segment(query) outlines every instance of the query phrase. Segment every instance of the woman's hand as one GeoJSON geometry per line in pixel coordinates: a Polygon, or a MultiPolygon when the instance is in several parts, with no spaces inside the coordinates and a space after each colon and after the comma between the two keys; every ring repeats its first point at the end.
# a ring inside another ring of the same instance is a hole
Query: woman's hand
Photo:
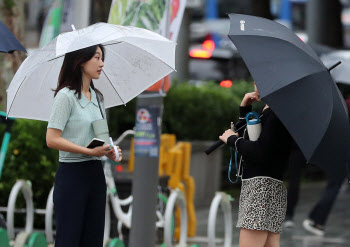
{"type": "Polygon", "coordinates": [[[114,154],[115,157],[114,148],[111,147],[111,145],[102,145],[104,146],[99,146],[92,149],[89,149],[89,155],[92,156],[101,157],[105,155],[108,157],[108,155],[114,154]]]}
{"type": "Polygon", "coordinates": [[[251,93],[246,93],[241,103],[241,106],[246,106],[253,105],[251,104],[255,101],[260,101],[260,95],[258,93],[254,92],[249,92],[251,93]]]}
{"type": "Polygon", "coordinates": [[[111,160],[116,162],[120,162],[122,159],[122,150],[118,147],[120,146],[116,146],[119,154],[119,158],[120,159],[116,160],[116,154],[114,148],[112,148],[113,150],[113,152],[107,155],[106,156],[111,160]]]}
{"type": "Polygon", "coordinates": [[[219,135],[219,139],[226,143],[227,143],[227,139],[231,136],[234,135],[238,136],[238,133],[237,133],[230,129],[226,130],[220,137],[219,135]]]}

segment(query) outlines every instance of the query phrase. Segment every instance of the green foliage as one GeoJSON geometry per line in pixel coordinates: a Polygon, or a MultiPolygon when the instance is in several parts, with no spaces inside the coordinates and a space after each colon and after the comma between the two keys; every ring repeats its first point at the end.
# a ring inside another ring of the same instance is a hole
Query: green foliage
{"type": "Polygon", "coordinates": [[[12,8],[16,6],[16,4],[14,0],[4,0],[3,5],[3,6],[6,10],[11,11],[12,14],[12,8]]]}
{"type": "Polygon", "coordinates": [[[230,128],[230,122],[237,122],[239,115],[239,105],[245,93],[253,90],[253,83],[244,81],[236,81],[231,88],[223,88],[213,82],[202,86],[197,86],[183,83],[173,86],[168,93],[164,103],[163,128],[163,132],[176,134],[178,140],[217,140],[219,135],[221,135],[226,129],[230,128]]]}
{"type": "MultiPolygon", "coordinates": [[[[176,83],[172,86],[164,100],[164,106],[162,132],[176,134],[178,140],[216,140],[221,133],[229,127],[231,121],[236,122],[238,119],[239,111],[238,113],[240,103],[245,93],[250,92],[254,90],[253,82],[240,81],[236,81],[231,88],[221,88],[218,84],[211,82],[198,86],[186,83],[176,83]]],[[[123,106],[115,107],[109,110],[109,128],[112,136],[117,137],[125,131],[134,127],[135,123],[136,98],[123,106]]],[[[262,107],[262,103],[257,103],[254,108],[257,112],[262,107]]]]}
{"type": "MultiPolygon", "coordinates": [[[[43,122],[31,120],[16,119],[12,129],[12,133],[10,143],[7,152],[6,158],[0,183],[0,206],[6,206],[8,202],[8,198],[12,187],[15,183],[17,179],[21,179],[30,180],[32,184],[34,204],[35,208],[45,208],[48,195],[51,188],[53,186],[55,173],[58,163],[58,151],[51,149],[46,146],[46,132],[47,122],[43,122]]],[[[19,200],[17,207],[24,207],[24,200],[19,200]]],[[[4,126],[2,125],[0,132],[0,137],[2,137],[4,132],[4,126]]]]}

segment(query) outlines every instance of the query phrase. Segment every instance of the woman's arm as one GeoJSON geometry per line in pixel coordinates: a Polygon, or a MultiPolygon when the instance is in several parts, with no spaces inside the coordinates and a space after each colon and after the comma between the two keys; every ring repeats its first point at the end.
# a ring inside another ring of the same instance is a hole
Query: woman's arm
{"type": "Polygon", "coordinates": [[[238,152],[242,155],[244,160],[248,161],[257,162],[263,162],[270,159],[274,157],[274,154],[280,150],[285,144],[287,144],[285,139],[288,134],[287,130],[285,129],[283,125],[277,117],[273,112],[271,112],[263,125],[261,133],[257,141],[252,141],[244,139],[239,139],[235,136],[229,136],[227,140],[227,145],[236,148],[238,152]]]}
{"type": "Polygon", "coordinates": [[[77,145],[67,140],[61,136],[62,132],[61,130],[53,128],[49,128],[47,129],[46,140],[47,146],[54,149],[67,152],[78,153],[87,155],[92,156],[100,157],[105,155],[109,155],[113,153],[114,149],[107,145],[102,146],[91,149],[77,145]]]}

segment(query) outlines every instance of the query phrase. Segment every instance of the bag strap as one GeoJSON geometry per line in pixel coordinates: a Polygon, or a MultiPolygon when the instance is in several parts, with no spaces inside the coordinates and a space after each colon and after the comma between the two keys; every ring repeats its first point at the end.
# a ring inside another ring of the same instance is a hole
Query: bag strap
{"type": "Polygon", "coordinates": [[[99,107],[101,113],[102,119],[105,119],[101,106],[98,93],[95,92],[97,100],[99,107]]]}

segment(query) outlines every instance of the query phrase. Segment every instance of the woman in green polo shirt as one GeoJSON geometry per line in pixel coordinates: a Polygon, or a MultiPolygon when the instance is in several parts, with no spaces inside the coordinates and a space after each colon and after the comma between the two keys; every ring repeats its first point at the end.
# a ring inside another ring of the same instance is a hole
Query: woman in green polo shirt
{"type": "MultiPolygon", "coordinates": [[[[106,184],[101,161],[101,157],[105,155],[112,160],[116,159],[115,150],[108,145],[97,147],[90,149],[85,147],[95,136],[92,126],[93,121],[103,118],[102,113],[105,112],[102,93],[95,88],[92,79],[98,79],[104,65],[104,49],[100,44],[66,54],[59,76],[58,86],[55,92],[55,97],[47,129],[46,142],[49,147],[59,150],[59,166],[55,177],[54,194],[54,205],[56,224],[56,234],[55,247],[72,247],[85,246],[102,247],[103,241],[106,195],[106,184]],[[99,100],[102,110],[99,109],[99,100]]],[[[121,151],[118,147],[119,155],[119,162],[122,158],[121,151]]]]}

